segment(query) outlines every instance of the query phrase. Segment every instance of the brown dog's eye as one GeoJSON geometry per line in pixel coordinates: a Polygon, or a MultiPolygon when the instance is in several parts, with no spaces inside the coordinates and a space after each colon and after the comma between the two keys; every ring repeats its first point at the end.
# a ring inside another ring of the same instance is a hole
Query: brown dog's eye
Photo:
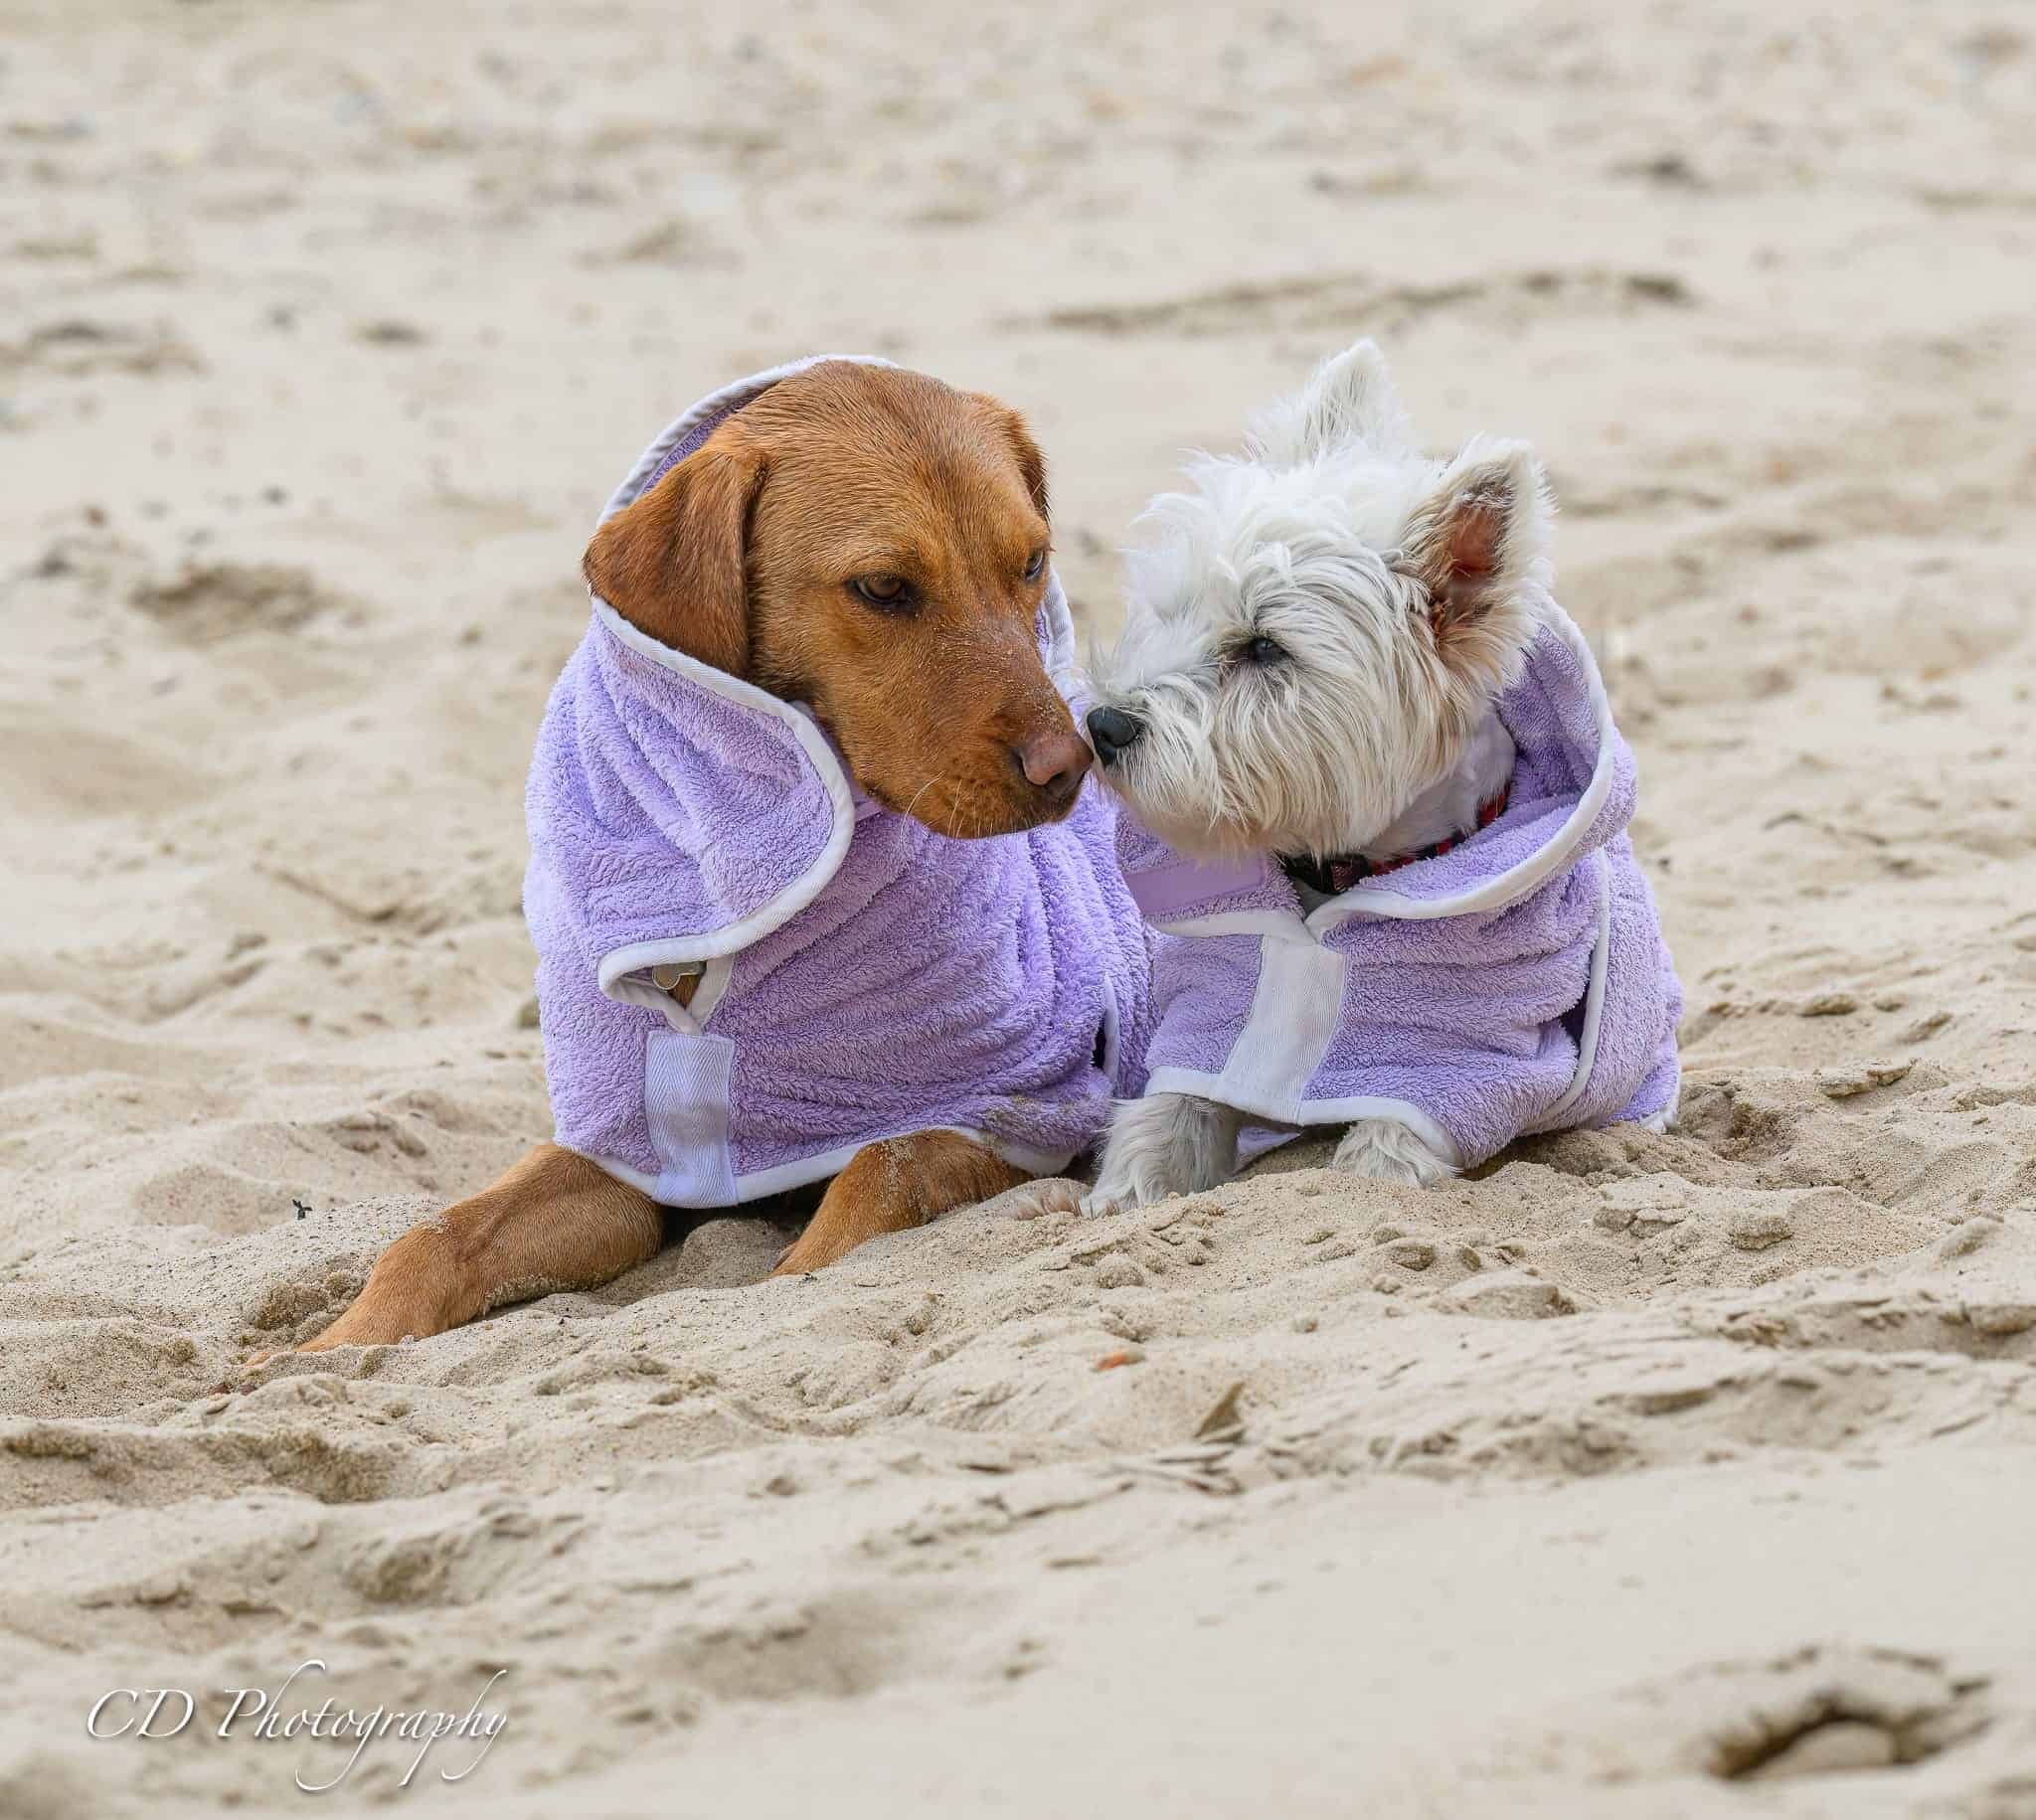
{"type": "Polygon", "coordinates": [[[890,612],[909,609],[916,601],[915,591],[904,578],[889,573],[855,578],[849,584],[852,591],[868,604],[890,612]]]}
{"type": "Polygon", "coordinates": [[[1032,553],[1023,573],[1023,579],[1029,582],[1039,579],[1045,570],[1047,562],[1047,551],[1043,547],[1032,553]]]}

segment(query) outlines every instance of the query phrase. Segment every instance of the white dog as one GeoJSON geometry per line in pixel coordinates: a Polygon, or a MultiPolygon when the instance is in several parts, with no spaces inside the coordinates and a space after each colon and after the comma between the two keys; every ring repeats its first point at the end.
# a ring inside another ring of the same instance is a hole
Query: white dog
{"type": "MultiPolygon", "coordinates": [[[[1323,365],[1305,389],[1256,421],[1243,457],[1202,457],[1187,470],[1192,490],[1155,499],[1144,520],[1155,534],[1133,557],[1126,624],[1112,651],[1098,660],[1088,728],[1106,784],[1129,811],[1121,857],[1152,922],[1182,937],[1159,968],[1161,1030],[1147,1096],[1118,1106],[1089,1208],[1134,1205],[1219,1184],[1234,1174],[1246,1125],[1349,1124],[1334,1164],[1361,1175],[1428,1187],[1529,1129],[1658,1115],[1656,1087],[1598,1077],[1607,969],[1633,889],[1646,903],[1633,938],[1660,940],[1618,817],[1606,809],[1622,753],[1588,647],[1547,593],[1550,499],[1539,461],[1525,443],[1480,437],[1443,461],[1418,451],[1375,346],[1366,340],[1323,365]],[[1485,935],[1508,905],[1540,930],[1522,951],[1491,952],[1492,984],[1480,982],[1485,935]],[[1494,1128],[1471,1105],[1509,1104],[1494,1128]],[[1536,743],[1533,776],[1512,725],[1536,743]],[[1508,799],[1517,761],[1532,793],[1508,799]],[[1479,993],[1497,995],[1487,1033],[1479,993]],[[1532,973],[1519,1006],[1505,995],[1532,973]]],[[[1626,1071],[1660,1062],[1660,1006],[1637,1008],[1644,1024],[1626,1071]]],[[[1663,948],[1652,992],[1675,994],[1663,948]]]]}

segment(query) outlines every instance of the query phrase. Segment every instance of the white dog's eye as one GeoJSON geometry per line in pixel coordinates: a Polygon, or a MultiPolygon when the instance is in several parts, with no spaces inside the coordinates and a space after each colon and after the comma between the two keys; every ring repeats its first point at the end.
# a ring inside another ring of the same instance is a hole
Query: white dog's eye
{"type": "Polygon", "coordinates": [[[1284,647],[1271,637],[1259,636],[1238,647],[1234,655],[1240,663],[1258,666],[1271,666],[1284,661],[1288,655],[1284,647]]]}

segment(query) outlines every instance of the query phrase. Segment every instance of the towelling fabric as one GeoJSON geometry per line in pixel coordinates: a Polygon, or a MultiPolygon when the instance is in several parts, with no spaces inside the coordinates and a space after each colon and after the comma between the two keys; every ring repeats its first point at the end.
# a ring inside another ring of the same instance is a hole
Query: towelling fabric
{"type": "MultiPolygon", "coordinates": [[[[1114,862],[1114,810],[1089,782],[1069,820],[1027,833],[968,841],[948,839],[864,797],[810,714],[649,638],[595,594],[590,628],[551,695],[529,780],[526,913],[537,947],[540,1020],[558,1140],[672,1207],[724,1207],[837,1173],[863,1144],[934,1127],[967,1132],[1029,1171],[1057,1173],[1102,1134],[1113,1094],[1136,1094],[1149,1023],[1148,935],[1114,862]],[[700,968],[690,1007],[681,1007],[652,975],[700,968]]],[[[739,382],[695,405],[652,444],[602,514],[617,512],[768,386],[814,363],[803,361],[739,382]]],[[[1038,629],[1049,672],[1065,694],[1073,688],[1073,628],[1059,581],[1051,576],[1038,629]]]]}
{"type": "Polygon", "coordinates": [[[1375,1115],[1401,1119],[1458,1167],[1473,1167],[1525,1133],[1670,1117],[1678,1094],[1677,1027],[1683,1000],[1649,890],[1625,831],[1635,804],[1635,760],[1612,724],[1601,676],[1585,639],[1545,594],[1536,603],[1543,623],[1521,678],[1497,707],[1517,751],[1504,811],[1444,853],[1361,881],[1308,910],[1274,858],[1212,866],[1187,861],[1127,818],[1119,827],[1119,855],[1140,908],[1169,939],[1154,952],[1155,1030],[1146,1090],[1194,1093],[1282,1125],[1332,1124],[1375,1115]]]}

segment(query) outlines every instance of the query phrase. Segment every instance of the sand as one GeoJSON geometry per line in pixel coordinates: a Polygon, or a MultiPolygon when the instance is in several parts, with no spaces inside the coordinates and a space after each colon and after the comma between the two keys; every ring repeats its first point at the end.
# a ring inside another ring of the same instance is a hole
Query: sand
{"type": "Polygon", "coordinates": [[[404,1789],[413,1747],[373,1742],[324,1804],[496,1816],[805,1813],[2031,1816],[2036,1804],[2036,804],[2031,792],[2036,42],[2010,5],[1094,8],[248,5],[0,6],[0,498],[8,659],[0,681],[0,1815],[298,1813],[351,1747],[215,1731],[238,1687],[371,1711],[498,1711],[493,1744],[445,1738],[404,1789]],[[1098,1223],[975,1208],[805,1280],[759,1282],[783,1235],[758,1219],[713,1219],[609,1289],[522,1306],[430,1344],[289,1361],[237,1389],[244,1355],[319,1329],[407,1222],[487,1180],[548,1129],[520,894],[523,768],[545,694],[585,617],[577,559],[597,504],[669,413],[727,377],[814,348],[880,351],[1017,403],[1053,459],[1061,569],[1092,628],[1117,613],[1117,546],[1186,446],[1233,442],[1247,411],[1361,332],[1381,338],[1425,433],[1532,436],[1560,490],[1559,594],[1594,638],[1644,773],[1637,833],[1689,990],[1683,1128],[1544,1139],[1431,1195],[1341,1179],[1316,1143],[1220,1192],[1098,1223]],[[86,1736],[108,1689],[192,1689],[199,1718],[173,1740],[86,1736]]]}

